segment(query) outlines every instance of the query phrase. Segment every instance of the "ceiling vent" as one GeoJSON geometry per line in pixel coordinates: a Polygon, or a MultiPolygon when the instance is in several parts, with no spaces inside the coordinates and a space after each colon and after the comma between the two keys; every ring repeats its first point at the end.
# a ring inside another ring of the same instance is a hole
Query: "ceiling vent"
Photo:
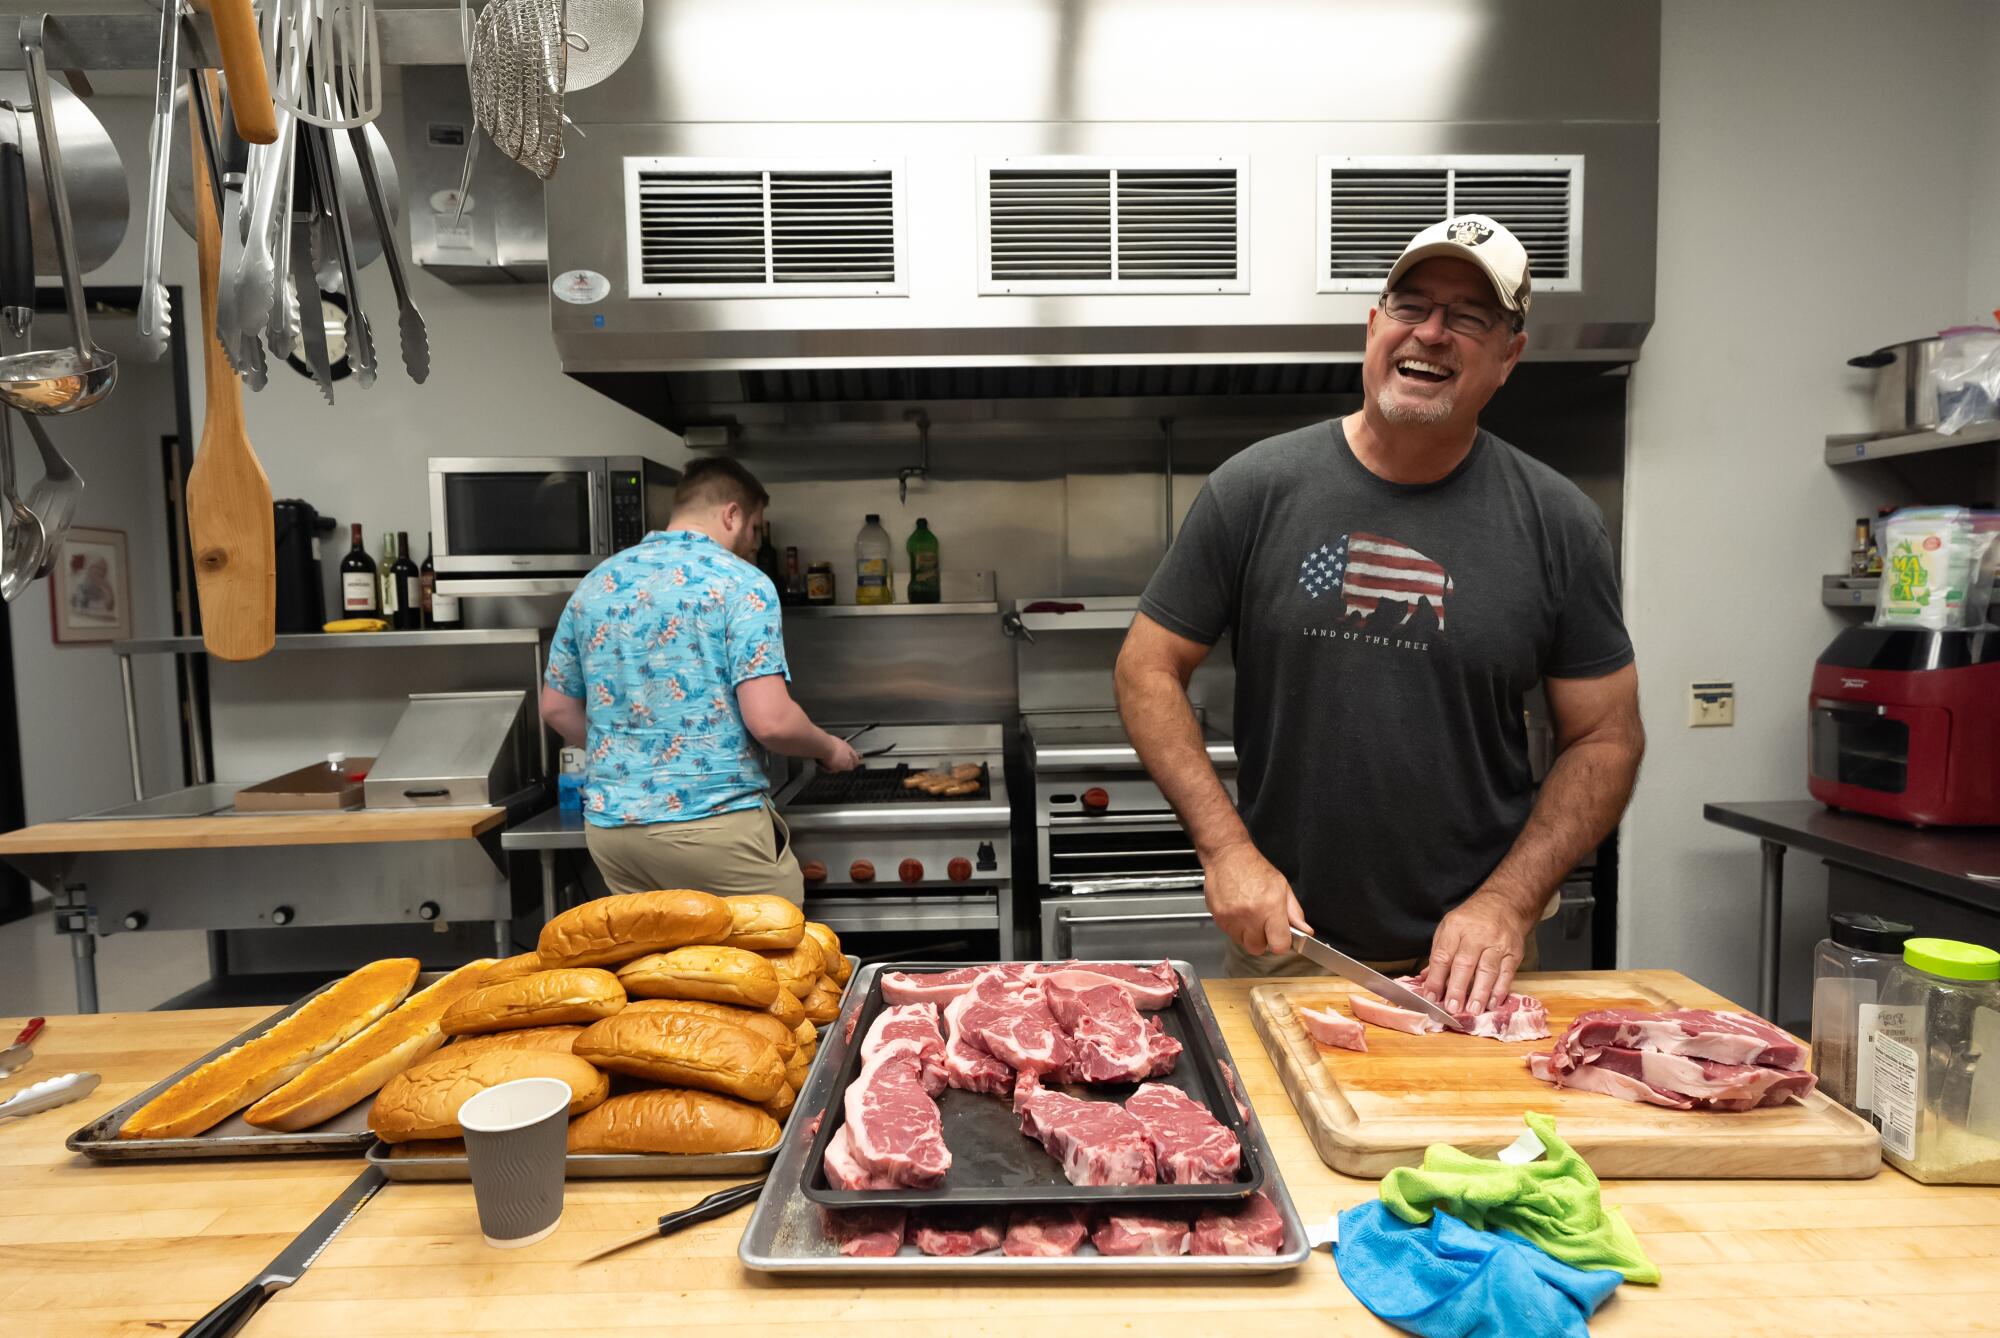
{"type": "Polygon", "coordinates": [[[1320,183],[1318,292],[1376,294],[1409,239],[1427,226],[1459,213],[1483,213],[1504,225],[1518,237],[1529,254],[1533,292],[1581,292],[1581,232],[1584,161],[1583,156],[1529,156],[1377,157],[1322,157],[1319,162],[1320,183]]]}
{"type": "Polygon", "coordinates": [[[884,160],[798,161],[775,162],[721,159],[627,157],[625,165],[629,295],[635,298],[898,296],[908,293],[902,258],[901,165],[884,160]]]}
{"type": "Polygon", "coordinates": [[[980,161],[980,294],[987,295],[1106,293],[1248,293],[1248,159],[1211,157],[1116,160],[1094,157],[1062,156],[980,161]]]}

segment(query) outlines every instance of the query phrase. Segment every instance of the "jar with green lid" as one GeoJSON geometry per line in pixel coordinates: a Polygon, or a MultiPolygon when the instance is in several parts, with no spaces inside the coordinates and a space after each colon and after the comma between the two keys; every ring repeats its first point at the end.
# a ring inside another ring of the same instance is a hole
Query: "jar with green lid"
{"type": "Polygon", "coordinates": [[[1862,1033],[1874,1056],[1873,1121],[1880,1131],[1884,1159],[1924,1183],[2000,1184],[2000,952],[1978,945],[1936,938],[1911,938],[1882,986],[1879,1005],[1862,1011],[1862,1033]]]}

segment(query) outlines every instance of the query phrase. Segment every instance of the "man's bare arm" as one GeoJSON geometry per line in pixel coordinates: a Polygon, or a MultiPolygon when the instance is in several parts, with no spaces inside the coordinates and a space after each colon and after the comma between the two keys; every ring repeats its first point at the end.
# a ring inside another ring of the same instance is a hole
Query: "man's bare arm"
{"type": "Polygon", "coordinates": [[[1551,895],[1573,868],[1614,830],[1630,798],[1645,745],[1638,704],[1636,667],[1630,665],[1597,679],[1545,679],[1544,688],[1556,729],[1557,756],[1544,780],[1528,821],[1504,858],[1473,896],[1443,919],[1436,934],[1425,975],[1426,988],[1454,1011],[1482,1011],[1488,1001],[1508,993],[1526,943],[1551,895]]]}
{"type": "Polygon", "coordinates": [[[547,727],[557,733],[567,746],[580,747],[585,744],[587,727],[586,714],[582,698],[571,696],[545,685],[540,693],[540,707],[543,720],[547,727]]]}
{"type": "Polygon", "coordinates": [[[1176,634],[1140,612],[1135,617],[1116,664],[1115,683],[1121,718],[1143,764],[1180,819],[1204,867],[1208,906],[1219,927],[1252,954],[1288,951],[1290,927],[1308,928],[1287,881],[1258,851],[1207,755],[1200,726],[1186,694],[1186,685],[1210,648],[1176,634]]]}

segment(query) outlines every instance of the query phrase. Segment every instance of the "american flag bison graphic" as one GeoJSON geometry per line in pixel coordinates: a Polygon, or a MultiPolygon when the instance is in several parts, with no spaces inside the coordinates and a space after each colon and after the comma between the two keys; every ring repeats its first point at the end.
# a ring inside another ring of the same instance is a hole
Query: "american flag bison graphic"
{"type": "Polygon", "coordinates": [[[1454,584],[1442,565],[1394,539],[1366,532],[1354,532],[1307,551],[1299,567],[1298,583],[1312,599],[1339,599],[1343,618],[1353,617],[1374,626],[1402,626],[1427,606],[1440,631],[1445,627],[1447,597],[1454,584]]]}

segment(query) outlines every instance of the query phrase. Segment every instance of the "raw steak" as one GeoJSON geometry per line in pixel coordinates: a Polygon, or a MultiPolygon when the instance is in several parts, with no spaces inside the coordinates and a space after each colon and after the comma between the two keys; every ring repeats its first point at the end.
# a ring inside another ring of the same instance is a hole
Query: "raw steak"
{"type": "Polygon", "coordinates": [[[910,1224],[909,1238],[924,1255],[956,1257],[975,1255],[999,1248],[1003,1240],[1003,1229],[998,1220],[985,1214],[991,1210],[939,1208],[920,1212],[910,1224]]]}
{"type": "Polygon", "coordinates": [[[1671,1108],[1737,1111],[1782,1104],[1796,1096],[1801,1099],[1817,1086],[1813,1074],[1757,1065],[1738,1065],[1623,1047],[1593,1047],[1576,1056],[1565,1052],[1529,1056],[1530,1073],[1560,1086],[1592,1091],[1671,1108]]]}
{"type": "Polygon", "coordinates": [[[821,1209],[824,1230],[835,1242],[841,1254],[858,1257],[886,1257],[895,1255],[903,1243],[906,1225],[906,1212],[896,1208],[867,1208],[840,1210],[821,1209]]]}
{"type": "MultiPolygon", "coordinates": [[[[1162,1009],[1171,1004],[1178,993],[1179,978],[1169,963],[1163,961],[1151,967],[1143,968],[1124,963],[1102,962],[1065,962],[1041,964],[1036,969],[1037,976],[1046,977],[1052,975],[1088,977],[1088,984],[1117,984],[1126,991],[1137,1008],[1144,1010],[1162,1009]]],[[[1085,986],[1085,980],[1069,981],[1075,987],[1085,986]]]]}
{"type": "Polygon", "coordinates": [[[1089,1083],[1136,1082],[1171,1071],[1179,1056],[1180,1044],[1140,1016],[1129,995],[1117,984],[1094,984],[1078,989],[1066,978],[1074,973],[1061,973],[1042,978],[1042,991],[1055,1018],[1068,1034],[1073,1054],[1062,1075],[1070,1081],[1089,1083]]]}
{"type": "Polygon", "coordinates": [[[1060,1162],[1070,1183],[1084,1186],[1154,1184],[1158,1177],[1154,1156],[1141,1123],[1115,1103],[1082,1100],[1042,1087],[1034,1074],[1022,1074],[1014,1089],[1013,1110],[1022,1117],[1023,1134],[1036,1139],[1060,1162]]]}
{"type": "Polygon", "coordinates": [[[1553,1049],[1576,1054],[1586,1049],[1607,1046],[1634,1048],[1740,1065],[1756,1064],[1793,1071],[1806,1068],[1806,1049],[1789,1035],[1762,1019],[1746,1013],[1693,1010],[1648,1013],[1631,1010],[1601,1010],[1579,1015],[1553,1049]]]}
{"type": "Polygon", "coordinates": [[[1085,1218],[1079,1210],[1056,1207],[1016,1209],[1012,1212],[1002,1248],[1003,1255],[1019,1257],[1060,1257],[1074,1255],[1088,1233],[1085,1218]]]}
{"type": "Polygon", "coordinates": [[[1042,990],[1029,980],[1012,978],[997,968],[984,973],[947,1008],[954,1037],[964,1034],[976,1048],[1015,1071],[1045,1074],[1062,1070],[1071,1060],[1071,1043],[1050,1012],[1042,990]]]}
{"type": "Polygon", "coordinates": [[[888,1177],[898,1184],[929,1189],[941,1183],[953,1160],[943,1138],[939,1108],[924,1084],[922,1063],[906,1044],[897,1043],[865,1063],[844,1097],[845,1127],[855,1162],[873,1177],[888,1177]]]}
{"type": "Polygon", "coordinates": [[[1154,1154],[1161,1182],[1177,1184],[1221,1184],[1235,1181],[1241,1162],[1241,1147],[1236,1135],[1207,1109],[1178,1088],[1151,1082],[1142,1085],[1125,1103],[1126,1112],[1137,1119],[1154,1154]]]}
{"type": "Polygon", "coordinates": [[[932,1003],[943,1009],[954,999],[968,990],[979,977],[988,971],[998,970],[1011,979],[1025,979],[1034,969],[1035,963],[1007,963],[996,966],[972,966],[937,972],[885,972],[881,978],[883,999],[889,1004],[932,1003]]]}
{"type": "Polygon", "coordinates": [[[843,1126],[835,1131],[829,1139],[823,1165],[828,1183],[837,1189],[850,1191],[895,1189],[903,1186],[894,1176],[875,1173],[861,1163],[854,1150],[849,1127],[843,1126]]]}
{"type": "Polygon", "coordinates": [[[1252,1194],[1241,1207],[1232,1211],[1212,1208],[1202,1210],[1195,1220],[1189,1252],[1195,1255],[1275,1255],[1283,1244],[1285,1229],[1282,1217],[1270,1199],[1260,1192],[1252,1194]]]}
{"type": "Polygon", "coordinates": [[[1295,1006],[1294,1011],[1309,1036],[1321,1045],[1363,1052],[1367,1050],[1364,1027],[1362,1023],[1340,1013],[1330,1006],[1323,1009],[1295,1006]]]}
{"type": "Polygon", "coordinates": [[[946,1005],[944,1016],[949,1034],[946,1042],[944,1065],[948,1085],[961,1090],[1005,1096],[1013,1090],[1015,1079],[1014,1070],[987,1050],[979,1034],[978,1021],[995,1011],[995,1006],[969,987],[946,1005]]]}
{"type": "Polygon", "coordinates": [[[1418,1035],[1444,1031],[1443,1024],[1427,1014],[1393,1005],[1371,994],[1356,993],[1349,996],[1349,1005],[1356,1017],[1367,1023],[1388,1029],[1418,1035]]]}
{"type": "Polygon", "coordinates": [[[910,1054],[918,1061],[922,1084],[933,1098],[947,1087],[944,1040],[940,1029],[938,1009],[933,1003],[891,1006],[878,1015],[863,1043],[861,1051],[864,1063],[896,1050],[910,1054]]]}
{"type": "MultiPolygon", "coordinates": [[[[1453,1015],[1471,1035],[1510,1042],[1547,1038],[1549,1034],[1546,1006],[1533,996],[1511,993],[1498,1000],[1490,1000],[1487,1010],[1477,1013],[1462,1011],[1453,1015]]],[[[1427,998],[1440,1002],[1425,985],[1422,975],[1400,977],[1397,982],[1427,998]]]]}
{"type": "Polygon", "coordinates": [[[1121,1215],[1115,1214],[1104,1218],[1092,1233],[1091,1239],[1100,1254],[1111,1256],[1177,1256],[1187,1253],[1191,1237],[1187,1220],[1138,1214],[1121,1215]]]}

